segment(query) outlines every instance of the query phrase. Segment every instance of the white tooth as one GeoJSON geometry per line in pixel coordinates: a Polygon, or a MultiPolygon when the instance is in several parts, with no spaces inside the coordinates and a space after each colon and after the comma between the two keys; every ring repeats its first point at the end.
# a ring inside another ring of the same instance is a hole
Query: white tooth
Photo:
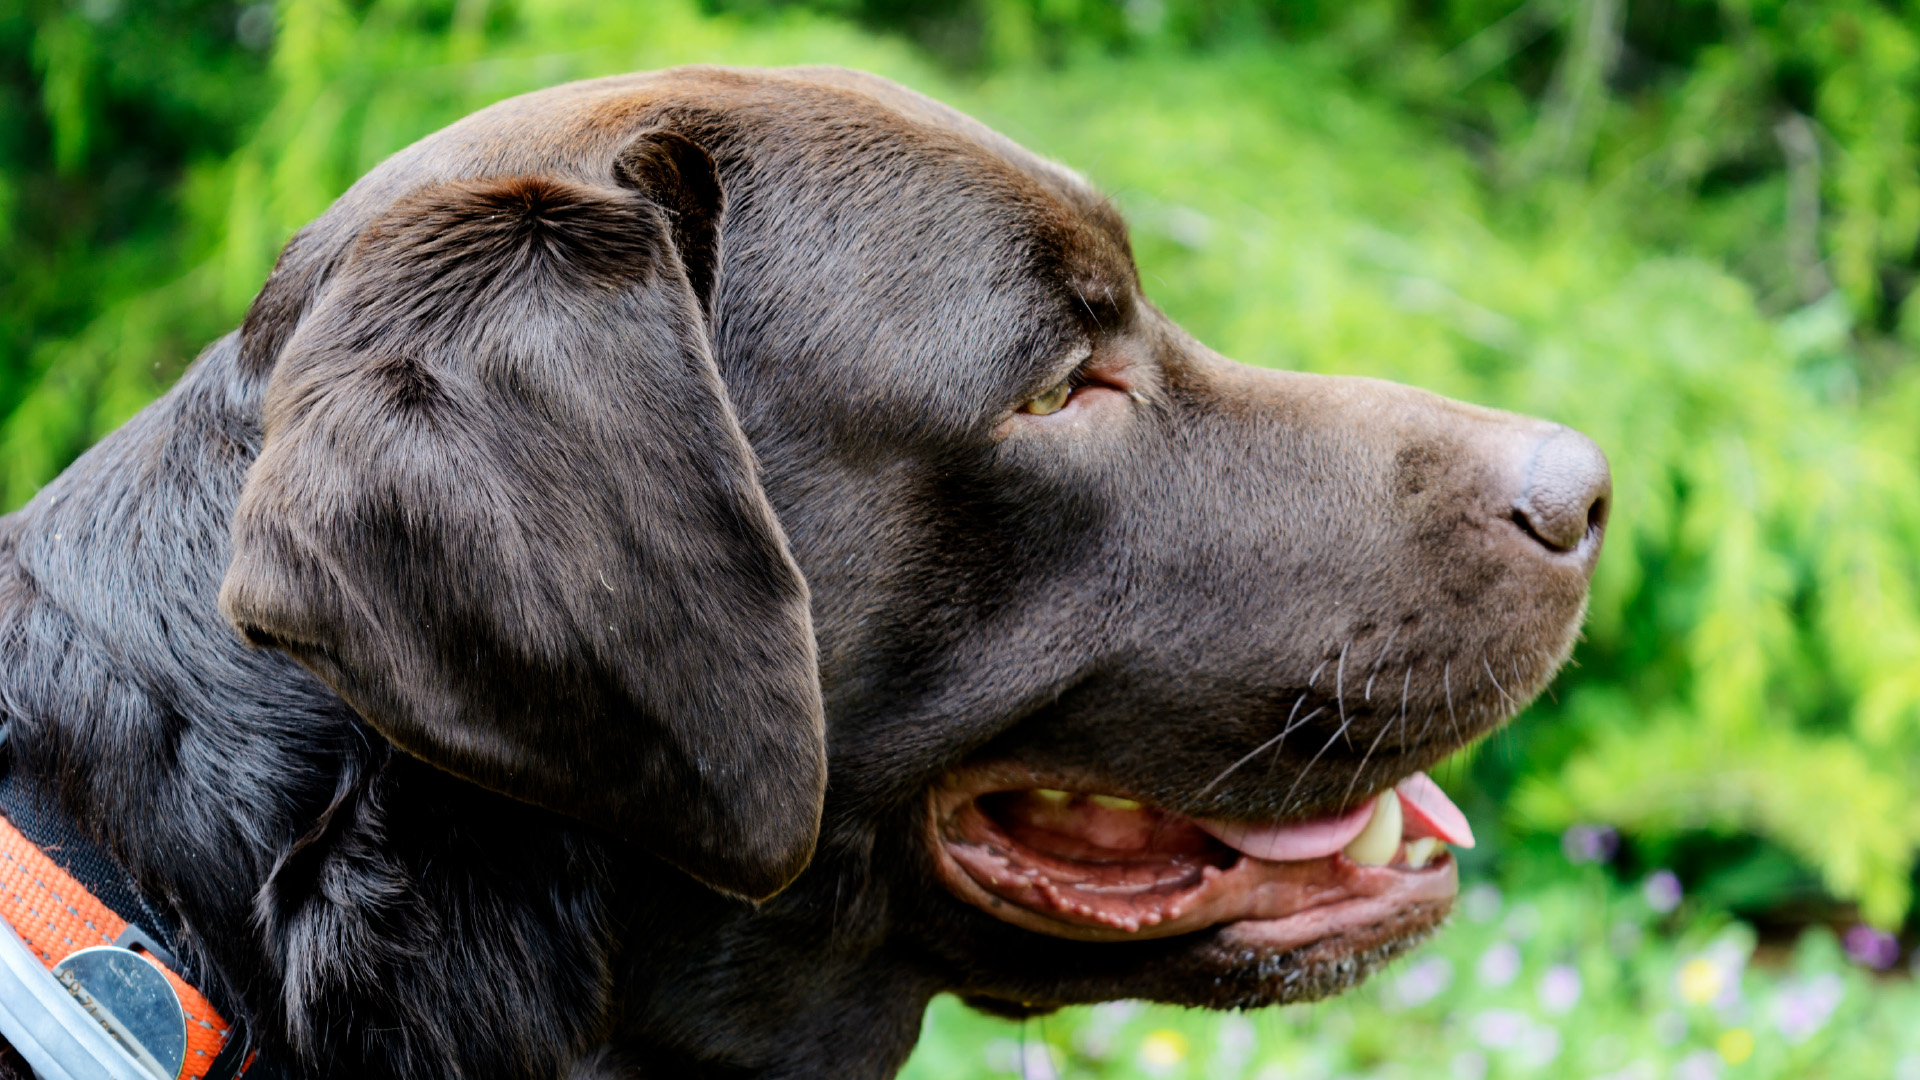
{"type": "Polygon", "coordinates": [[[1422,869],[1435,855],[1441,842],[1435,837],[1425,837],[1407,842],[1405,860],[1408,867],[1415,870],[1422,869]]]}
{"type": "Polygon", "coordinates": [[[1063,805],[1071,799],[1071,793],[1056,789],[1033,789],[1033,794],[1044,802],[1055,805],[1063,805]]]}
{"type": "Polygon", "coordinates": [[[1136,801],[1120,797],[1105,795],[1090,795],[1089,800],[1095,804],[1104,808],[1119,811],[1136,811],[1142,808],[1142,804],[1136,801]]]}
{"type": "Polygon", "coordinates": [[[1391,862],[1399,847],[1403,821],[1400,802],[1396,794],[1390,791],[1382,794],[1376,801],[1372,815],[1363,831],[1345,849],[1346,856],[1357,864],[1375,866],[1385,865],[1391,862]]]}

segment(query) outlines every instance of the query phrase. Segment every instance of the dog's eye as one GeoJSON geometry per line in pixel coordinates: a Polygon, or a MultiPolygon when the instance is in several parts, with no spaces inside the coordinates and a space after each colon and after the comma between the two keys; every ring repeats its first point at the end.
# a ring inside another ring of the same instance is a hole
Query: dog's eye
{"type": "Polygon", "coordinates": [[[1025,403],[1021,411],[1036,415],[1048,415],[1059,411],[1064,407],[1071,396],[1076,384],[1074,378],[1070,376],[1046,391],[1025,403]]]}

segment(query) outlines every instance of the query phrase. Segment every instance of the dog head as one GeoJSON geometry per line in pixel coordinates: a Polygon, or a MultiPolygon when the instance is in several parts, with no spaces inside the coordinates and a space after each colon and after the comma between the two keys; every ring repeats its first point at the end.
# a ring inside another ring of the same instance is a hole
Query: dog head
{"type": "Polygon", "coordinates": [[[820,856],[767,916],[845,924],[844,910],[885,911],[846,933],[909,946],[948,988],[1005,1011],[1127,996],[1225,1007],[1298,1000],[1338,990],[1436,925],[1456,886],[1441,840],[1465,840],[1464,823],[1419,771],[1504,720],[1542,688],[1574,642],[1611,495],[1604,457],[1577,432],[1381,382],[1249,369],[1210,352],[1152,306],[1139,285],[1123,220],[1083,180],[934,102],[854,72],[689,70],[569,86],[494,107],[394,157],[291,244],[246,328],[249,362],[273,370],[266,444],[239,513],[225,604],[239,626],[305,660],[400,746],[481,783],[615,829],[703,876],[754,894],[789,873],[819,776],[809,750],[817,670],[832,776],[820,856]]]}

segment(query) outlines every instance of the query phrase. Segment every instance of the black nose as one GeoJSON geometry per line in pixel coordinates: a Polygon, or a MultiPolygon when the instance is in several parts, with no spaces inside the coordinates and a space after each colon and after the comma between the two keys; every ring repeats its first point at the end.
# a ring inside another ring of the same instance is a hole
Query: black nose
{"type": "Polygon", "coordinates": [[[1540,544],[1555,552],[1572,552],[1589,534],[1596,534],[1605,526],[1611,494],[1611,474],[1605,455],[1591,439],[1569,428],[1560,427],[1535,444],[1523,492],[1513,505],[1514,521],[1540,544]]]}

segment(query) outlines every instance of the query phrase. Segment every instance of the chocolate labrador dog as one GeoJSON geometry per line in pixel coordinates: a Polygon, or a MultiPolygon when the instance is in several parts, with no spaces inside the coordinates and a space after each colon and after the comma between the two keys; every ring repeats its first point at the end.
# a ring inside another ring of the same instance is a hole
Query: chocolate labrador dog
{"type": "Polygon", "coordinates": [[[1382,382],[1249,369],[1208,351],[1144,297],[1122,219],[1084,180],[939,104],[858,72],[698,68],[569,85],[495,105],[393,156],[291,241],[240,330],[212,345],[175,388],[0,525],[0,706],[10,730],[11,775],[113,856],[190,966],[247,1029],[261,1070],[337,1077],[885,1077],[901,1066],[936,993],[1014,1016],[1121,996],[1228,1009],[1304,1001],[1341,991],[1430,932],[1448,911],[1467,823],[1420,770],[1504,720],[1544,686],[1575,641],[1611,495],[1606,459],[1577,432],[1382,382]]]}

